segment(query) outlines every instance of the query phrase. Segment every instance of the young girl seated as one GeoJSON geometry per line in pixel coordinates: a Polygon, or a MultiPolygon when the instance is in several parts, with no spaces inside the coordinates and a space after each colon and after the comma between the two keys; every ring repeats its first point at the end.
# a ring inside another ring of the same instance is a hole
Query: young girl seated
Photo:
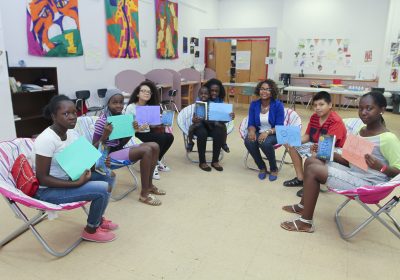
{"type": "MultiPolygon", "coordinates": [[[[159,153],[156,171],[170,171],[170,168],[162,160],[164,156],[167,152],[173,143],[174,139],[173,134],[169,133],[163,133],[153,132],[148,124],[144,124],[139,127],[136,121],[136,126],[135,130],[136,132],[135,136],[144,142],[154,142],[158,144],[159,148],[159,153]]],[[[150,81],[144,81],[136,87],[131,96],[124,114],[131,114],[136,115],[136,106],[156,105],[159,106],[158,91],[154,83],[150,81]]],[[[154,177],[155,179],[159,179],[158,172],[155,172],[154,177]]],[[[161,129],[165,129],[162,126],[161,129]]]]}
{"type": "Polygon", "coordinates": [[[159,153],[159,148],[157,143],[151,142],[144,143],[130,147],[123,148],[131,138],[129,137],[120,139],[108,140],[109,137],[113,129],[112,124],[107,123],[107,116],[121,115],[124,105],[124,98],[121,92],[117,89],[108,89],[104,98],[105,109],[95,124],[95,131],[93,137],[93,143],[97,148],[100,143],[106,145],[109,149],[109,155],[112,159],[121,160],[129,160],[133,162],[140,160],[140,165],[141,183],[142,187],[139,201],[149,205],[156,206],[161,205],[161,201],[153,195],[166,195],[165,191],[157,188],[152,182],[153,172],[156,166],[159,153]]]}
{"type": "MultiPolygon", "coordinates": [[[[203,125],[207,125],[207,123],[203,119],[196,115],[195,111],[193,117],[193,122],[190,126],[188,132],[188,142],[186,148],[188,152],[192,152],[194,145],[193,139],[194,137],[194,133],[196,129],[203,125]]],[[[208,102],[209,98],[209,91],[207,87],[203,86],[199,89],[198,96],[198,100],[204,102],[208,102]]]]}
{"type": "Polygon", "coordinates": [[[54,157],[72,143],[79,137],[72,129],[75,127],[77,120],[77,112],[74,103],[67,97],[63,95],[59,95],[52,98],[49,104],[45,107],[44,116],[53,121],[52,125],[46,129],[35,139],[33,153],[36,163],[36,175],[40,183],[40,187],[34,198],[52,203],[58,204],[82,201],[90,201],[91,203],[86,226],[81,235],[83,239],[96,242],[108,242],[113,241],[116,237],[114,233],[110,231],[115,229],[119,226],[106,219],[103,216],[108,203],[110,194],[108,190],[108,183],[104,181],[104,177],[94,172],[88,170],[81,175],[79,179],[75,181],[71,181],[68,176],[55,159],[54,157]]]}
{"type": "MultiPolygon", "coordinates": [[[[224,100],[226,93],[221,81],[217,79],[210,79],[203,85],[206,86],[209,90],[210,96],[209,101],[211,102],[220,103],[224,103],[224,100]]],[[[209,121],[210,125],[214,125],[219,127],[222,128],[225,134],[224,141],[222,148],[225,152],[229,153],[230,151],[226,141],[227,141],[227,129],[225,124],[221,122],[216,121],[214,122],[210,122],[209,121]]],[[[232,111],[231,115],[232,121],[235,117],[235,115],[232,111]]]]}
{"type": "Polygon", "coordinates": [[[289,231],[308,232],[314,232],[313,216],[319,193],[320,188],[320,184],[325,184],[330,187],[336,189],[349,190],[358,188],[367,185],[374,185],[385,182],[394,177],[400,173],[400,142],[396,135],[388,131],[386,127],[382,116],[387,105],[385,97],[379,92],[371,92],[362,96],[359,105],[359,116],[366,126],[362,127],[358,133],[359,136],[374,144],[374,148],[371,154],[365,154],[365,161],[368,166],[368,171],[359,168],[343,159],[339,154],[335,153],[334,162],[330,162],[326,164],[322,161],[314,157],[308,158],[305,163],[304,178],[304,194],[299,204],[284,206],[282,210],[292,213],[300,214],[301,216],[293,221],[286,221],[281,224],[282,228],[289,231]]]}

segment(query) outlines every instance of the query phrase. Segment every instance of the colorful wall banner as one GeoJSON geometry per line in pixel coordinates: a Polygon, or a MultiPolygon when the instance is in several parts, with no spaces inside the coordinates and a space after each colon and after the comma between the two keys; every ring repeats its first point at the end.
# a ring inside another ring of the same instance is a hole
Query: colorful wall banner
{"type": "Polygon", "coordinates": [[[156,52],[157,58],[168,59],[174,59],[178,58],[178,3],[170,2],[166,0],[155,0],[156,18],[156,52]]]}
{"type": "Polygon", "coordinates": [[[108,49],[110,57],[121,58],[140,58],[138,13],[138,0],[106,0],[106,11],[108,39],[108,49]]]}
{"type": "Polygon", "coordinates": [[[83,54],[79,25],[77,0],[27,0],[27,26],[28,48],[28,53],[35,56],[56,57],[62,57],[79,56],[83,54]]]}

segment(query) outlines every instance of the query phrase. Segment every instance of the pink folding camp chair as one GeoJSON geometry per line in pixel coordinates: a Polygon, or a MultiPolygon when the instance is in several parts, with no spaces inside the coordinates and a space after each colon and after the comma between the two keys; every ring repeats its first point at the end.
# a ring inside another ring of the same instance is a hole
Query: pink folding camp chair
{"type": "Polygon", "coordinates": [[[400,239],[400,225],[390,213],[390,212],[399,202],[400,196],[394,196],[382,206],[378,203],[387,197],[396,187],[400,186],[400,174],[388,182],[372,186],[365,186],[352,190],[339,190],[327,187],[331,191],[343,195],[347,197],[346,201],[339,205],[335,213],[335,220],[340,234],[343,239],[350,239],[375,219],[377,220],[388,229],[396,236],[400,239]],[[360,224],[351,232],[345,232],[342,223],[340,216],[340,213],[347,204],[353,200],[357,202],[371,215],[360,224]],[[387,221],[380,217],[383,212],[390,218],[393,223],[392,227],[387,221]],[[379,208],[375,211],[367,205],[370,204],[374,204],[379,208]]]}
{"type": "MultiPolygon", "coordinates": [[[[284,108],[284,125],[286,126],[290,125],[295,126],[300,126],[301,128],[301,119],[297,112],[293,110],[288,108],[284,108]]],[[[239,127],[239,133],[242,139],[244,140],[247,136],[248,119],[246,116],[242,121],[239,127]]],[[[248,161],[249,155],[249,153],[246,149],[246,151],[243,162],[245,167],[249,169],[258,171],[258,168],[253,167],[249,165],[248,161]]],[[[284,161],[288,152],[285,148],[284,154],[281,159],[276,161],[281,163],[280,164],[278,168],[278,171],[280,171],[284,163],[288,163],[284,161]]],[[[281,147],[283,145],[277,144],[273,146],[275,150],[281,147]]]]}
{"type": "Polygon", "coordinates": [[[35,227],[40,222],[47,218],[51,213],[54,218],[56,211],[60,211],[71,210],[77,208],[82,207],[87,215],[87,211],[84,205],[88,202],[78,202],[62,204],[54,204],[38,200],[34,198],[27,196],[23,192],[16,188],[14,180],[11,175],[11,169],[15,160],[20,154],[25,154],[28,158],[31,153],[33,145],[33,140],[26,138],[18,138],[11,141],[0,142],[0,194],[4,197],[7,204],[9,205],[15,216],[23,221],[23,225],[10,234],[5,238],[0,241],[0,247],[4,246],[28,230],[30,230],[47,252],[57,257],[61,257],[66,255],[79,245],[82,240],[82,237],[77,240],[64,251],[62,252],[55,251],[44,239],[39,233],[35,227]],[[21,204],[30,208],[38,209],[38,214],[30,219],[26,215],[19,206],[18,204],[21,204]]]}

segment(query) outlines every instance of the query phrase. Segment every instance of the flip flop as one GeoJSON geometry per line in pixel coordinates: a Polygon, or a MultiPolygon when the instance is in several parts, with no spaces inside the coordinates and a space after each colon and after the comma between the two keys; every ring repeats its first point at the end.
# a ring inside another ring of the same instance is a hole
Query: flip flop
{"type": "Polygon", "coordinates": [[[153,206],[160,206],[162,204],[161,200],[160,200],[153,195],[151,194],[150,194],[146,197],[144,197],[140,196],[139,201],[145,204],[147,204],[153,206]]]}
{"type": "Polygon", "coordinates": [[[151,188],[149,192],[152,194],[157,195],[166,195],[166,191],[165,191],[161,189],[159,189],[155,187],[154,187],[152,188],[151,188]]]}

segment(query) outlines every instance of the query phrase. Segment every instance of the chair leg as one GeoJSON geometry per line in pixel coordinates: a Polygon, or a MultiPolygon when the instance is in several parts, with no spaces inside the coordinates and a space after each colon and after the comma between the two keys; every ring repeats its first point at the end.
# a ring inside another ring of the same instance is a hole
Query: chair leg
{"type": "Polygon", "coordinates": [[[55,251],[44,239],[35,228],[35,225],[47,218],[47,213],[44,211],[40,211],[36,216],[31,219],[28,219],[15,202],[7,199],[14,212],[17,216],[23,220],[24,224],[0,242],[0,247],[5,245],[19,236],[26,231],[30,230],[39,242],[44,248],[47,252],[56,257],[62,257],[67,255],[81,243],[83,239],[81,237],[77,240],[64,251],[62,252],[55,251]]]}
{"type": "Polygon", "coordinates": [[[128,195],[130,193],[136,190],[138,186],[138,179],[134,172],[133,166],[129,165],[127,167],[133,178],[134,182],[133,186],[129,187],[128,190],[127,190],[121,194],[117,195],[111,194],[111,200],[114,201],[118,201],[122,199],[128,195]]]}
{"type": "Polygon", "coordinates": [[[395,207],[399,201],[396,197],[393,198],[382,207],[381,208],[378,204],[376,205],[380,208],[375,212],[369,207],[364,203],[359,200],[357,195],[354,200],[358,202],[367,212],[372,215],[369,217],[352,231],[348,233],[345,233],[341,220],[339,215],[341,211],[352,199],[349,198],[343,203],[338,207],[335,213],[335,220],[340,234],[342,238],[346,240],[351,238],[354,236],[375,219],[376,219],[397,237],[400,238],[400,226],[397,222],[389,213],[393,207],[395,207]],[[379,216],[382,213],[384,213],[390,217],[394,223],[398,231],[397,231],[392,227],[384,220],[379,216]]]}

